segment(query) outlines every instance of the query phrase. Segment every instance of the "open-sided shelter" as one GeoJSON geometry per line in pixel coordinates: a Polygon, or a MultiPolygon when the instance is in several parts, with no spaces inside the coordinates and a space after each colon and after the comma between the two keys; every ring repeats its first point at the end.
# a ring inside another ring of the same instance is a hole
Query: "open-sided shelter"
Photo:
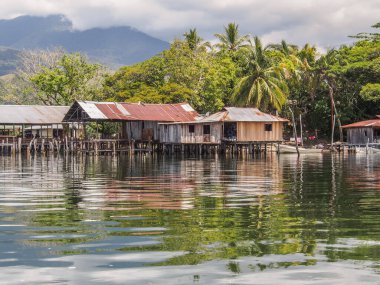
{"type": "Polygon", "coordinates": [[[63,137],[64,127],[62,121],[69,108],[66,106],[54,106],[32,105],[0,105],[0,135],[3,136],[34,137],[49,138],[63,137]]]}

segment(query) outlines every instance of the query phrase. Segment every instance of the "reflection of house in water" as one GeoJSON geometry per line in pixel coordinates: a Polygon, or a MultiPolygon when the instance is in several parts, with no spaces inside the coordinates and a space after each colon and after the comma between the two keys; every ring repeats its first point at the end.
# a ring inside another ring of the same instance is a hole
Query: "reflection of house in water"
{"type": "Polygon", "coordinates": [[[164,159],[146,167],[141,160],[128,166],[134,168],[132,173],[125,173],[122,180],[114,180],[103,187],[106,191],[105,202],[108,209],[114,203],[129,209],[138,208],[165,209],[189,209],[201,207],[200,203],[213,201],[220,205],[216,207],[235,207],[239,200],[248,205],[252,203],[257,203],[258,198],[264,195],[273,195],[283,192],[283,173],[277,159],[273,157],[249,163],[249,160],[228,158],[224,159],[193,159],[165,162],[164,159]]]}
{"type": "MultiPolygon", "coordinates": [[[[367,155],[364,151],[364,153],[359,153],[345,158],[344,181],[350,188],[360,189],[360,191],[366,191],[370,192],[373,191],[378,192],[380,189],[380,169],[378,166],[380,156],[378,154],[371,156],[367,155]]],[[[367,198],[371,196],[369,195],[367,198]]]]}
{"type": "MultiPolygon", "coordinates": [[[[238,192],[238,195],[243,198],[245,194],[249,197],[256,197],[264,195],[275,195],[283,192],[283,169],[280,160],[275,156],[269,156],[264,159],[259,159],[255,160],[255,163],[252,163],[249,158],[243,159],[237,162],[233,173],[236,175],[236,181],[232,184],[229,192],[234,193],[238,192]]],[[[232,161],[229,165],[233,165],[232,161]]]]}
{"type": "MultiPolygon", "coordinates": [[[[145,208],[158,209],[189,209],[193,208],[192,194],[194,191],[194,181],[174,174],[172,175],[164,175],[157,177],[132,177],[127,181],[117,181],[113,180],[110,184],[106,186],[106,204],[111,204],[115,202],[123,202],[126,208],[133,209],[145,208]]],[[[120,204],[118,203],[119,206],[114,209],[120,209],[120,204]]],[[[107,206],[108,209],[113,206],[107,206]]]]}

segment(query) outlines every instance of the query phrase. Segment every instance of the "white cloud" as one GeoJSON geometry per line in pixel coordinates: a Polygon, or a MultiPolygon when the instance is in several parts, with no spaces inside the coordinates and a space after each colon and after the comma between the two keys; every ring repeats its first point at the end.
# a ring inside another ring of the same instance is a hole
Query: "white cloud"
{"type": "Polygon", "coordinates": [[[23,0],[1,0],[0,5],[0,18],[4,19],[26,14],[35,15],[63,14],[73,21],[75,27],[79,29],[85,29],[93,27],[106,27],[118,25],[129,25],[152,35],[169,41],[180,36],[190,28],[196,27],[199,32],[205,39],[212,40],[214,33],[223,32],[223,26],[232,21],[239,24],[242,32],[262,36],[265,42],[272,42],[284,39],[292,43],[301,44],[308,42],[325,47],[334,46],[352,41],[346,36],[364,31],[368,31],[370,26],[380,20],[380,0],[374,0],[268,0],[137,0],[23,0]]]}

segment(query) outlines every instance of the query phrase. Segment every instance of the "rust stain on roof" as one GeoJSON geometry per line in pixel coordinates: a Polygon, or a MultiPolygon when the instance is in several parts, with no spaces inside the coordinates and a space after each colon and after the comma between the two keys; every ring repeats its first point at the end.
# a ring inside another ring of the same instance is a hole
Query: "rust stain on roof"
{"type": "Polygon", "coordinates": [[[350,124],[342,126],[342,128],[352,128],[369,127],[380,127],[380,117],[379,119],[375,119],[363,121],[357,122],[350,124]]]}
{"type": "Polygon", "coordinates": [[[102,120],[125,121],[148,121],[171,122],[184,122],[196,120],[200,115],[186,103],[170,104],[155,104],[133,103],[98,102],[84,101],[79,101],[78,103],[87,114],[89,120],[102,120]]]}

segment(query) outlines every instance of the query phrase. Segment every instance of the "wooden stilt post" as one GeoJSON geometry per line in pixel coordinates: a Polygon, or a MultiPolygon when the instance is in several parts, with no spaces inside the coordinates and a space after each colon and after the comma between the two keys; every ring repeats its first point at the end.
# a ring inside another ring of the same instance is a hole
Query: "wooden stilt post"
{"type": "Polygon", "coordinates": [[[22,150],[22,138],[19,137],[18,140],[18,147],[17,148],[20,153],[22,150]]]}

